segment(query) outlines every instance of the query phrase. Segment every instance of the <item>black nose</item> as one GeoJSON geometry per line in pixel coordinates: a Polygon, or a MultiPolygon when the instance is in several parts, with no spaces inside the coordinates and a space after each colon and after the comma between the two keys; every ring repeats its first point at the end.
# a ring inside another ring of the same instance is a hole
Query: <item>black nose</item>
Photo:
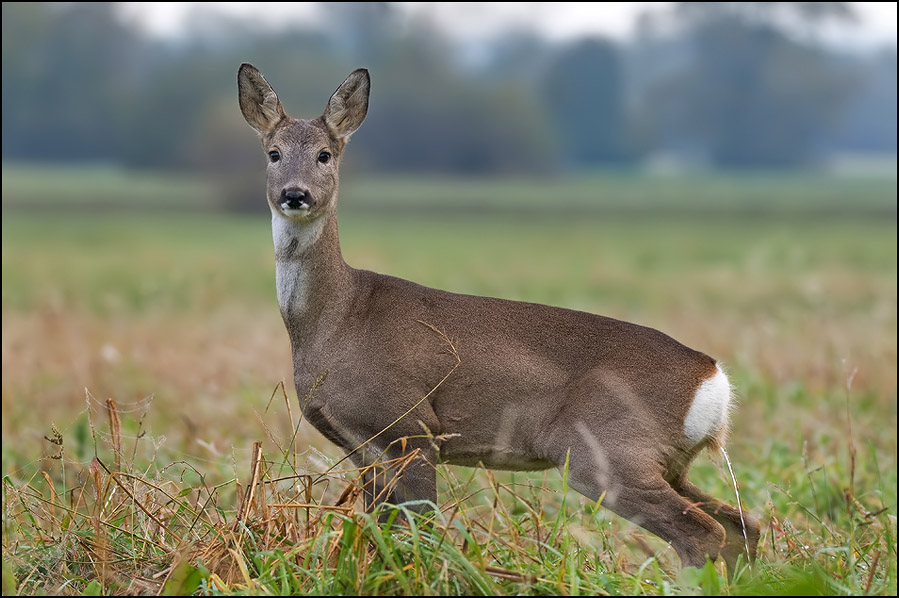
{"type": "Polygon", "coordinates": [[[281,203],[290,209],[300,209],[304,207],[312,207],[313,202],[309,191],[298,188],[289,188],[283,190],[281,196],[281,203]]]}

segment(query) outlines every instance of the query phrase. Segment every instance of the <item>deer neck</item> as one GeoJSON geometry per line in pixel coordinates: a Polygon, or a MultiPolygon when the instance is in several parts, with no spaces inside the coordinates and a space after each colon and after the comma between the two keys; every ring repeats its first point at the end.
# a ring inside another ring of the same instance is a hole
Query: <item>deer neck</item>
{"type": "Polygon", "coordinates": [[[339,242],[336,213],[332,212],[309,222],[300,222],[273,213],[273,237],[275,253],[277,295],[282,316],[293,342],[302,341],[328,324],[327,320],[336,316],[351,298],[351,270],[343,260],[339,242]]]}

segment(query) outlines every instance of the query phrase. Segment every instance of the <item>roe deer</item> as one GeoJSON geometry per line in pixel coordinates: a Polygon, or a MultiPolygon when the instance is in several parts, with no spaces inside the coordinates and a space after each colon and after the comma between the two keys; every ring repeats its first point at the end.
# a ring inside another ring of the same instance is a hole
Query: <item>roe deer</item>
{"type": "Polygon", "coordinates": [[[568,484],[593,502],[603,497],[603,505],[671,543],[685,566],[699,566],[722,555],[731,574],[741,552],[754,559],[760,525],[747,515],[744,535],[740,511],[703,493],[686,478],[690,462],[703,448],[720,446],[726,434],[731,397],[731,385],[716,361],[654,329],[579,311],[524,302],[458,294],[424,287],[413,282],[348,266],[342,257],[337,226],[338,166],[349,138],[367,115],[370,81],[367,69],[354,70],[330,97],[322,115],[309,121],[289,118],[273,88],[254,66],[244,63],[238,73],[239,104],[244,117],[259,136],[268,158],[266,196],[271,210],[279,307],[291,342],[295,385],[300,397],[307,396],[302,413],[327,438],[349,453],[362,466],[380,457],[393,458],[419,451],[392,489],[371,482],[365,486],[366,508],[371,509],[376,498],[422,510],[437,499],[435,466],[437,462],[515,470],[535,470],[568,465],[568,484]]]}

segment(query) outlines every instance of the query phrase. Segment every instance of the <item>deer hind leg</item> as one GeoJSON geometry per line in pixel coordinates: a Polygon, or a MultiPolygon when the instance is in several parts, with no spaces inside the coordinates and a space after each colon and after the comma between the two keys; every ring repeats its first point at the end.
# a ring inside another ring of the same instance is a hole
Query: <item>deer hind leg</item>
{"type": "MultiPolygon", "coordinates": [[[[663,477],[661,465],[654,459],[640,459],[641,450],[616,441],[614,454],[604,450],[595,442],[585,442],[579,446],[571,447],[568,459],[568,485],[592,500],[597,500],[606,493],[602,504],[614,512],[658,536],[672,545],[684,566],[702,567],[707,559],[716,560],[725,540],[725,530],[720,523],[679,494],[663,477]]],[[[561,468],[564,464],[564,456],[555,462],[561,468]]]]}
{"type": "Polygon", "coordinates": [[[721,552],[721,556],[726,561],[728,576],[732,576],[736,571],[737,560],[741,555],[751,562],[755,560],[760,533],[760,526],[757,520],[745,511],[741,515],[738,509],[720,501],[702,491],[683,476],[671,483],[674,489],[720,523],[726,532],[725,545],[721,552]],[[745,523],[745,538],[744,535],[744,521],[745,523]]]}

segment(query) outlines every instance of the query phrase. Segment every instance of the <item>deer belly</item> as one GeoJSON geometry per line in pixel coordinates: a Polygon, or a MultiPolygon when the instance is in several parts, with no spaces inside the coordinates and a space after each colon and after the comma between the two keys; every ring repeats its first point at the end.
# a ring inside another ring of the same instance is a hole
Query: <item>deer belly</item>
{"type": "Polygon", "coordinates": [[[539,426],[522,415],[521,405],[511,405],[499,411],[481,411],[475,416],[439,415],[441,422],[443,441],[440,446],[440,460],[445,463],[473,467],[481,465],[491,468],[518,471],[531,471],[552,468],[552,463],[540,457],[533,447],[533,435],[539,426]]]}

